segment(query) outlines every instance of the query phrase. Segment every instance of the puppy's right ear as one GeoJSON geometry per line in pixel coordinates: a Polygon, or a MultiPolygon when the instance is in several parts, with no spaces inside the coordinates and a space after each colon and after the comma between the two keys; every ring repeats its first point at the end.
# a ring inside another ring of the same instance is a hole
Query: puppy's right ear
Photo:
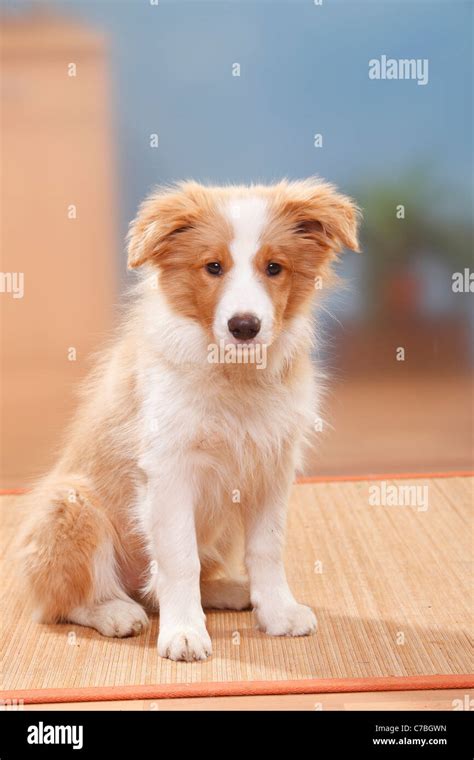
{"type": "Polygon", "coordinates": [[[134,269],[145,263],[158,263],[170,248],[178,235],[192,229],[196,216],[196,211],[190,191],[192,183],[186,183],[179,189],[161,189],[151,194],[141,205],[135,219],[131,222],[127,236],[128,248],[128,269],[134,269]]]}
{"type": "Polygon", "coordinates": [[[142,204],[136,218],[131,222],[127,236],[128,248],[128,256],[127,265],[130,270],[140,266],[147,261],[151,259],[158,250],[161,238],[158,227],[158,222],[146,207],[149,205],[149,200],[142,204]]]}

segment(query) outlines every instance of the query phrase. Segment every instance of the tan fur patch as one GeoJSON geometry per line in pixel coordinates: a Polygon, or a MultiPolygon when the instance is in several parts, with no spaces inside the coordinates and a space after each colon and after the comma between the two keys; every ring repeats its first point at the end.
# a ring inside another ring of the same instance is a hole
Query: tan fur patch
{"type": "Polygon", "coordinates": [[[87,603],[91,598],[93,580],[92,575],[94,554],[100,542],[106,535],[102,517],[87,499],[78,493],[73,503],[66,494],[53,500],[36,514],[31,531],[27,537],[24,559],[24,568],[43,621],[58,621],[69,609],[87,603]]]}

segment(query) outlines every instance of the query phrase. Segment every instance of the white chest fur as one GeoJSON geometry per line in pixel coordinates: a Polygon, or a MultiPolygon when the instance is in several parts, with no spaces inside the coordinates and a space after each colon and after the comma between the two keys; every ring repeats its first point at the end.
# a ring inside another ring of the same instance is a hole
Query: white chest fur
{"type": "Polygon", "coordinates": [[[298,383],[286,383],[276,378],[272,381],[240,382],[233,382],[232,373],[226,374],[214,368],[184,370],[163,364],[147,369],[141,380],[142,396],[140,428],[144,431],[145,444],[140,465],[147,473],[156,468],[160,462],[191,456],[195,464],[206,464],[206,457],[213,457],[217,460],[230,456],[230,464],[245,459],[245,451],[251,449],[253,454],[258,451],[262,460],[277,457],[284,446],[303,437],[316,414],[315,397],[311,381],[305,380],[298,383]]]}

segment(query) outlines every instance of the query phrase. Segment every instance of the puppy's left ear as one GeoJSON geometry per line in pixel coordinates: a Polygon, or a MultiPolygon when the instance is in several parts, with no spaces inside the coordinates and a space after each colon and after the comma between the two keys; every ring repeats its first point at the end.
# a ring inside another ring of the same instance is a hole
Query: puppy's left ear
{"type": "Polygon", "coordinates": [[[199,187],[196,183],[188,182],[171,188],[157,189],[143,201],[139,208],[136,218],[131,222],[127,238],[128,244],[128,269],[134,269],[145,263],[154,263],[159,264],[166,253],[173,249],[175,241],[181,233],[187,231],[192,227],[196,214],[194,196],[199,187]]]}
{"type": "Polygon", "coordinates": [[[331,252],[335,254],[345,247],[354,251],[359,251],[358,232],[358,226],[361,213],[354,201],[348,197],[336,191],[333,185],[315,179],[289,184],[289,205],[288,209],[293,225],[294,232],[308,242],[313,242],[321,252],[331,252]]]}

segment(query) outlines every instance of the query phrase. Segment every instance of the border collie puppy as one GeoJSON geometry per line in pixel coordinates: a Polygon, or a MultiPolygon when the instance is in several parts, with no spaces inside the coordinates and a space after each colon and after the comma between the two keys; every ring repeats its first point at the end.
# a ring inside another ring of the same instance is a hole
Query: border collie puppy
{"type": "Polygon", "coordinates": [[[302,636],[316,629],[314,611],[296,601],[286,581],[282,552],[288,496],[304,443],[319,413],[319,388],[309,359],[314,334],[311,311],[318,283],[330,283],[330,266],[343,246],[357,251],[358,210],[352,201],[318,178],[270,185],[207,187],[192,181],[156,191],[142,204],[129,232],[128,265],[141,271],[116,337],[100,356],[82,391],[81,402],[56,466],[30,493],[22,543],[22,569],[38,621],[73,623],[94,628],[105,636],[124,637],[140,633],[149,622],[144,608],[160,608],[159,655],[176,660],[203,660],[212,653],[203,608],[244,609],[252,605],[260,629],[272,636],[302,636]]]}

